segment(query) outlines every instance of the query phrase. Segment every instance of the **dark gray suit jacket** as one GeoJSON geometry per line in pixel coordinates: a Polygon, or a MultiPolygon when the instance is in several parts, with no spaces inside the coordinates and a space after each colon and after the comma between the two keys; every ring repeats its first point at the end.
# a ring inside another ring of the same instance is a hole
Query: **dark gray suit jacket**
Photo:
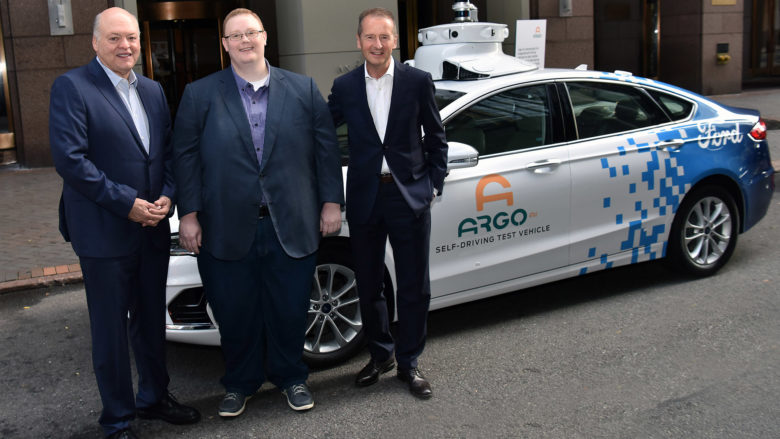
{"type": "Polygon", "coordinates": [[[177,206],[180,217],[197,210],[202,232],[202,248],[218,259],[237,260],[247,255],[254,238],[261,199],[267,203],[276,233],[286,253],[293,257],[305,257],[318,249],[320,237],[319,226],[321,208],[324,202],[344,203],[340,155],[335,130],[326,104],[313,79],[271,66],[270,73],[269,94],[262,165],[258,165],[248,121],[231,67],[189,84],[185,89],[176,118],[173,141],[175,178],[179,194],[177,206]]]}
{"type": "Polygon", "coordinates": [[[170,113],[161,85],[138,74],[137,91],[148,117],[150,140],[149,154],[145,151],[131,116],[107,75],[95,58],[89,64],[70,71],[57,78],[52,86],[49,124],[51,151],[55,166],[64,181],[60,207],[60,229],[65,239],[71,241],[77,256],[109,258],[129,255],[140,247],[142,234],[148,234],[159,249],[165,250],[169,248],[170,231],[167,218],[154,227],[143,227],[127,218],[136,197],[153,203],[163,194],[175,202],[175,191],[171,166],[170,135],[170,113]]]}

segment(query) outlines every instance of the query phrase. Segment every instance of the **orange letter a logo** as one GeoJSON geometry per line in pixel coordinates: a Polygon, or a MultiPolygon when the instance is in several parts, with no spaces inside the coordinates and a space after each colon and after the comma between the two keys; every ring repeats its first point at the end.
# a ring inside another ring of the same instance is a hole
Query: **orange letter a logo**
{"type": "Polygon", "coordinates": [[[483,211],[485,203],[490,202],[505,200],[508,206],[513,205],[513,194],[511,191],[496,194],[486,195],[484,194],[484,190],[487,185],[494,182],[499,184],[505,188],[509,188],[511,186],[506,178],[498,174],[491,174],[480,179],[476,188],[476,205],[477,211],[483,211]]]}

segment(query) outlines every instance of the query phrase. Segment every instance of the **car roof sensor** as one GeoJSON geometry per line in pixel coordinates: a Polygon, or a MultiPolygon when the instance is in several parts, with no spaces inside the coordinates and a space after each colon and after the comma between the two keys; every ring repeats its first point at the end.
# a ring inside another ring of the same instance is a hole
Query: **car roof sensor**
{"type": "Polygon", "coordinates": [[[454,2],[455,19],[453,23],[423,28],[418,31],[418,39],[422,45],[416,51],[414,60],[406,63],[430,73],[434,80],[475,80],[535,70],[538,66],[503,53],[502,42],[509,36],[509,30],[506,24],[478,22],[476,6],[467,1],[454,2]]]}

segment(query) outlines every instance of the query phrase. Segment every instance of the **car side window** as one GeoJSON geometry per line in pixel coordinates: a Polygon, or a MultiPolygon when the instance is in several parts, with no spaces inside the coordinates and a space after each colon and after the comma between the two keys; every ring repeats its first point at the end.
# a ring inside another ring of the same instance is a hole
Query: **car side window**
{"type": "Polygon", "coordinates": [[[691,102],[675,96],[654,90],[647,90],[651,95],[664,109],[673,121],[683,120],[689,117],[693,109],[694,104],[691,102]]]}
{"type": "Polygon", "coordinates": [[[445,122],[447,140],[465,143],[475,148],[481,156],[513,151],[552,143],[552,122],[549,99],[546,86],[542,84],[514,89],[502,92],[478,101],[445,122]]]}
{"type": "Polygon", "coordinates": [[[670,120],[659,107],[649,97],[636,87],[593,82],[569,82],[567,86],[572,107],[575,117],[578,136],[581,139],[633,130],[667,122],[670,120]]]}

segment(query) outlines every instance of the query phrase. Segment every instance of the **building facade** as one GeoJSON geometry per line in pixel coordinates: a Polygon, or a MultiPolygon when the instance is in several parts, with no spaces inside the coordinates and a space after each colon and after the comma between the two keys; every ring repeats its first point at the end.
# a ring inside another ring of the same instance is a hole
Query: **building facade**
{"type": "MultiPolygon", "coordinates": [[[[26,167],[51,166],[48,136],[49,90],[56,76],[88,62],[95,56],[91,46],[93,17],[106,7],[121,6],[139,17],[143,41],[142,54],[136,69],[162,83],[174,114],[184,85],[228,65],[219,40],[224,14],[236,7],[249,7],[262,17],[269,39],[266,54],[271,64],[312,76],[326,96],[334,78],[362,63],[355,39],[358,12],[368,7],[381,6],[396,12],[400,38],[396,59],[413,58],[419,29],[452,21],[452,0],[210,0],[186,1],[124,0],[0,0],[0,151],[0,164],[17,163],[26,167]]],[[[510,34],[504,45],[505,53],[514,54],[516,19],[545,19],[547,23],[545,67],[574,67],[581,64],[600,70],[626,70],[706,94],[739,92],[744,86],[780,84],[780,0],[488,0],[473,0],[479,11],[479,20],[509,24],[510,34]]]]}

